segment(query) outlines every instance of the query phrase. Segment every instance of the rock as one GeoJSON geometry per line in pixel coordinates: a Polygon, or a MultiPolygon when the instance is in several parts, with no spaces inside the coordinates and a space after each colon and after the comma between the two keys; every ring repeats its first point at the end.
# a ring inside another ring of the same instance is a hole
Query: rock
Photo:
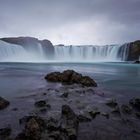
{"type": "Polygon", "coordinates": [[[131,108],[130,107],[126,105],[122,105],[121,108],[122,112],[126,114],[131,114],[132,112],[131,108]]]}
{"type": "Polygon", "coordinates": [[[108,120],[109,118],[109,114],[107,113],[101,113],[101,115],[107,118],[108,120]]]}
{"type": "Polygon", "coordinates": [[[96,110],[92,111],[89,112],[90,116],[94,119],[98,114],[99,116],[100,112],[96,110]]]}
{"type": "Polygon", "coordinates": [[[29,120],[33,119],[32,118],[36,120],[36,121],[40,126],[43,130],[46,125],[45,126],[45,122],[41,117],[37,116],[24,116],[23,118],[19,119],[19,123],[22,124],[26,124],[29,120]]]}
{"type": "Polygon", "coordinates": [[[41,135],[42,133],[46,128],[45,120],[44,120],[38,116],[26,116],[20,120],[20,123],[25,123],[25,127],[23,131],[16,137],[16,140],[39,140],[41,139],[41,135]]]}
{"type": "Polygon", "coordinates": [[[41,100],[36,102],[35,101],[35,106],[38,107],[45,107],[47,105],[45,100],[41,100]]]}
{"type": "Polygon", "coordinates": [[[70,93],[66,92],[62,94],[61,97],[64,98],[68,98],[68,94],[70,93]]]}
{"type": "Polygon", "coordinates": [[[63,132],[64,133],[65,133],[68,139],[71,140],[76,140],[77,138],[77,134],[79,122],[77,117],[76,115],[71,108],[67,105],[63,105],[62,108],[61,124],[61,128],[63,132]]]}
{"type": "Polygon", "coordinates": [[[138,60],[137,60],[133,63],[136,64],[140,64],[140,61],[138,60]]]}
{"type": "Polygon", "coordinates": [[[9,106],[10,102],[1,97],[0,98],[0,110],[4,109],[9,106]]]}
{"type": "Polygon", "coordinates": [[[12,108],[13,111],[17,111],[19,109],[15,107],[16,108],[12,108]]]}
{"type": "Polygon", "coordinates": [[[117,106],[118,104],[115,99],[110,99],[112,100],[107,100],[109,101],[105,104],[108,106],[113,108],[117,106]]]}
{"type": "Polygon", "coordinates": [[[79,122],[88,122],[92,120],[88,117],[83,115],[78,115],[78,118],[79,122]]]}
{"type": "Polygon", "coordinates": [[[58,121],[52,118],[50,118],[50,119],[46,121],[47,129],[47,130],[51,131],[55,131],[59,130],[60,127],[58,121]]]}
{"type": "Polygon", "coordinates": [[[139,110],[140,110],[140,99],[138,98],[134,98],[129,101],[130,105],[139,110]]]}
{"type": "Polygon", "coordinates": [[[11,128],[7,127],[5,128],[1,128],[0,131],[0,138],[4,138],[10,136],[11,132],[11,128]]]}
{"type": "Polygon", "coordinates": [[[41,130],[40,126],[37,121],[33,118],[31,118],[27,123],[25,127],[25,136],[29,138],[29,139],[38,140],[41,138],[41,130]]]}
{"type": "Polygon", "coordinates": [[[127,60],[130,61],[132,61],[139,60],[140,54],[140,40],[139,40],[132,42],[126,45],[130,46],[129,47],[128,56],[127,60]]]}
{"type": "Polygon", "coordinates": [[[111,113],[116,114],[120,114],[120,110],[119,107],[115,107],[111,112],[111,113]]]}
{"type": "Polygon", "coordinates": [[[62,80],[62,74],[59,72],[54,72],[47,74],[45,77],[45,79],[51,82],[61,82],[62,80]]]}
{"type": "Polygon", "coordinates": [[[88,87],[92,86],[97,87],[97,85],[95,81],[89,77],[87,76],[83,76],[80,82],[83,86],[87,86],[88,87]]]}
{"type": "Polygon", "coordinates": [[[88,87],[90,86],[97,87],[97,84],[94,80],[87,76],[81,76],[83,75],[76,72],[73,70],[66,70],[61,73],[59,72],[54,72],[50,73],[45,76],[45,79],[51,82],[59,82],[67,84],[80,84],[84,86],[88,86],[88,87]]]}
{"type": "Polygon", "coordinates": [[[136,112],[135,114],[139,119],[140,117],[140,112],[136,112]]]}

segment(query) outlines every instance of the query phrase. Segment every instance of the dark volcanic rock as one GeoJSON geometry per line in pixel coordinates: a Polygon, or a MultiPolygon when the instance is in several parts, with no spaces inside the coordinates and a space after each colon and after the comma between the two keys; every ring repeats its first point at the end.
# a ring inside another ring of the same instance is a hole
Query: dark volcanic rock
{"type": "Polygon", "coordinates": [[[140,61],[138,60],[133,63],[135,64],[140,64],[140,61]]]}
{"type": "Polygon", "coordinates": [[[65,133],[68,140],[76,140],[77,138],[77,134],[79,122],[77,117],[76,115],[71,108],[67,105],[63,105],[62,108],[62,113],[61,124],[61,128],[64,133],[65,133]]]}
{"type": "Polygon", "coordinates": [[[76,72],[73,70],[65,70],[65,71],[61,73],[59,72],[54,72],[50,73],[45,76],[45,79],[51,82],[60,82],[68,84],[74,84],[74,83],[83,85],[84,86],[92,86],[97,87],[97,85],[95,81],[89,77],[87,76],[81,76],[83,75],[76,72]]]}
{"type": "Polygon", "coordinates": [[[128,59],[126,59],[132,61],[139,60],[140,54],[140,40],[139,40],[132,42],[128,44],[129,46],[129,48],[128,59]]]}
{"type": "Polygon", "coordinates": [[[47,105],[45,100],[41,100],[36,102],[35,101],[35,106],[38,107],[45,107],[47,105]]]}
{"type": "Polygon", "coordinates": [[[45,77],[45,79],[51,82],[60,82],[62,77],[62,74],[59,72],[54,72],[47,74],[45,77]]]}
{"type": "Polygon", "coordinates": [[[131,114],[132,112],[131,108],[130,107],[126,105],[122,105],[121,108],[122,112],[126,114],[131,114]]]}
{"type": "Polygon", "coordinates": [[[118,104],[115,99],[113,99],[109,100],[106,104],[107,106],[112,107],[113,107],[113,108],[117,106],[118,104]]]}
{"type": "Polygon", "coordinates": [[[83,115],[78,115],[78,118],[79,122],[88,122],[92,120],[88,117],[83,115]]]}
{"type": "Polygon", "coordinates": [[[84,78],[83,76],[80,82],[82,85],[87,86],[93,86],[97,87],[97,85],[95,81],[89,77],[88,76],[84,76],[84,78]]]}
{"type": "Polygon", "coordinates": [[[0,98],[0,110],[5,109],[10,103],[10,102],[1,97],[0,98]]]}
{"type": "Polygon", "coordinates": [[[11,130],[8,126],[7,128],[1,128],[0,131],[0,138],[4,138],[10,136],[11,132],[11,130]]]}
{"type": "Polygon", "coordinates": [[[139,109],[140,111],[140,99],[138,98],[134,98],[129,101],[130,105],[131,105],[137,109],[139,109]]]}
{"type": "Polygon", "coordinates": [[[16,140],[40,140],[41,138],[41,134],[44,130],[46,127],[45,121],[41,118],[38,116],[27,116],[23,118],[19,121],[21,122],[25,122],[25,127],[23,131],[16,137],[16,140]]]}

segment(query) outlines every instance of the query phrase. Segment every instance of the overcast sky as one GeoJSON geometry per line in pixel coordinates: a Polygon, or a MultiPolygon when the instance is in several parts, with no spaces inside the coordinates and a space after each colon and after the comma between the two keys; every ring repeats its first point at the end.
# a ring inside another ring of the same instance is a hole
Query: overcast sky
{"type": "Polygon", "coordinates": [[[140,0],[0,0],[0,37],[19,36],[29,36],[36,37],[40,39],[47,39],[51,40],[53,44],[57,44],[61,43],[68,44],[111,44],[122,43],[135,40],[140,39],[140,0]]]}

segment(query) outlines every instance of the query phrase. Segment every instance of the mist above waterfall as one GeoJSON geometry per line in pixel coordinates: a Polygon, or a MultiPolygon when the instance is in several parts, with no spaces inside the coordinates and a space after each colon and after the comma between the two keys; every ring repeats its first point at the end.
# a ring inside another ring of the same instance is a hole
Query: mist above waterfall
{"type": "Polygon", "coordinates": [[[127,44],[125,45],[113,45],[97,46],[93,45],[87,46],[86,45],[82,46],[51,46],[54,47],[54,51],[51,58],[48,56],[50,56],[50,52],[46,51],[44,51],[44,46],[41,45],[41,43],[39,43],[35,46],[30,46],[29,45],[30,49],[24,47],[26,46],[12,44],[2,41],[0,41],[0,61],[3,62],[116,62],[125,61],[127,58],[128,52],[128,48],[129,48],[127,44]]]}

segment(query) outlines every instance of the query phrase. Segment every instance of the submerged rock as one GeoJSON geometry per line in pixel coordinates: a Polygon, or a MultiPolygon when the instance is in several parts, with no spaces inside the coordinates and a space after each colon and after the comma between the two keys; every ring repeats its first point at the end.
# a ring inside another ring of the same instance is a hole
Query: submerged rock
{"type": "Polygon", "coordinates": [[[0,110],[4,109],[9,106],[10,102],[5,99],[1,97],[0,98],[0,110]]]}
{"type": "Polygon", "coordinates": [[[84,115],[78,115],[78,118],[79,122],[88,122],[92,120],[88,117],[84,115]]]}
{"type": "Polygon", "coordinates": [[[35,102],[35,106],[38,107],[46,107],[46,105],[47,105],[45,100],[42,100],[35,102]]]}
{"type": "Polygon", "coordinates": [[[110,99],[112,100],[108,100],[108,102],[106,104],[107,106],[112,107],[113,107],[113,108],[117,106],[118,104],[115,99],[110,99]]]}
{"type": "Polygon", "coordinates": [[[131,105],[135,108],[140,110],[140,99],[138,98],[134,98],[129,101],[130,105],[131,105]]]}
{"type": "Polygon", "coordinates": [[[61,97],[63,98],[67,98],[69,94],[70,93],[66,92],[62,94],[61,97]]]}
{"type": "Polygon", "coordinates": [[[87,76],[81,76],[83,75],[76,72],[73,70],[66,70],[61,73],[59,72],[54,72],[50,73],[45,76],[45,79],[51,82],[60,82],[68,84],[74,84],[74,83],[83,85],[84,86],[89,86],[87,87],[92,86],[97,87],[97,83],[91,78],[87,76]]]}
{"type": "Polygon", "coordinates": [[[122,112],[126,114],[131,114],[132,113],[132,109],[128,106],[126,105],[122,105],[121,108],[122,112]]]}
{"type": "Polygon", "coordinates": [[[94,119],[98,114],[99,116],[100,112],[96,110],[92,111],[89,112],[90,116],[94,119]]]}

